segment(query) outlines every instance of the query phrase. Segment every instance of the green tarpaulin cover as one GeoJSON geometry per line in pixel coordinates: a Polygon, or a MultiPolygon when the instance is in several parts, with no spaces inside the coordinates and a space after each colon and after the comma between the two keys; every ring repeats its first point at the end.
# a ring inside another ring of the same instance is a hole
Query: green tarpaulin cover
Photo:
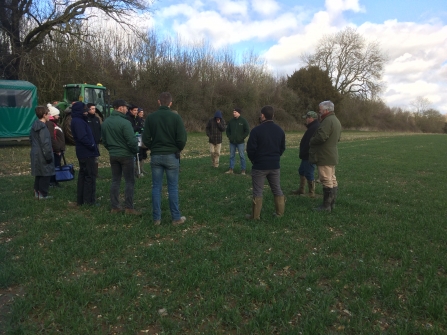
{"type": "Polygon", "coordinates": [[[37,88],[32,84],[30,82],[17,80],[0,80],[0,138],[28,137],[30,132],[31,126],[35,119],[35,108],[37,105],[37,88]]]}

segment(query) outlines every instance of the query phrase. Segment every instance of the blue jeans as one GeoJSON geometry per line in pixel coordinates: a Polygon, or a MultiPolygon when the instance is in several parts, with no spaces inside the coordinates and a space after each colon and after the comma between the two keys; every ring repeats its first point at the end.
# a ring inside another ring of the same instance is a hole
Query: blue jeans
{"type": "Polygon", "coordinates": [[[236,149],[238,150],[240,158],[241,170],[246,170],[246,164],[244,152],[245,150],[245,143],[238,144],[234,144],[230,143],[230,169],[233,169],[235,164],[235,155],[236,149]]]}
{"type": "Polygon", "coordinates": [[[152,174],[152,196],[153,218],[154,221],[161,220],[161,203],[162,191],[163,175],[165,171],[166,173],[169,199],[169,203],[172,220],[178,220],[182,217],[179,208],[178,184],[179,176],[179,159],[175,157],[175,154],[169,154],[167,155],[151,155],[151,162],[150,162],[152,174]]]}
{"type": "Polygon", "coordinates": [[[314,173],[316,165],[309,162],[309,160],[301,160],[301,163],[298,170],[300,176],[305,176],[307,180],[312,181],[314,180],[314,173]]]}
{"type": "Polygon", "coordinates": [[[113,209],[120,209],[119,199],[121,180],[122,176],[124,176],[125,183],[124,204],[125,208],[130,209],[134,208],[133,200],[135,179],[134,172],[134,157],[120,157],[110,156],[110,162],[112,174],[112,181],[110,189],[110,195],[111,205],[113,209]]]}

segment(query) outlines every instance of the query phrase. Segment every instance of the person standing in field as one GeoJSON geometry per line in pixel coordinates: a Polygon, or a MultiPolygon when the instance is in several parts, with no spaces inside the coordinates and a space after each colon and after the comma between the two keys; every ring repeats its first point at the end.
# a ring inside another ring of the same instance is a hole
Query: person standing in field
{"type": "MultiPolygon", "coordinates": [[[[99,146],[101,139],[101,122],[100,118],[96,115],[96,105],[92,103],[88,103],[87,106],[87,121],[89,125],[93,135],[96,144],[98,148],[98,153],[99,151],[99,146]]],[[[95,174],[96,178],[99,178],[99,156],[95,158],[95,174]]]]}
{"type": "MultiPolygon", "coordinates": [[[[49,121],[46,122],[46,126],[47,126],[50,133],[53,151],[54,157],[54,167],[61,167],[61,158],[64,153],[65,149],[65,137],[63,132],[61,128],[59,127],[58,122],[60,114],[59,110],[51,104],[46,104],[49,111],[49,121]]],[[[60,187],[60,184],[56,181],[56,177],[57,176],[53,175],[50,180],[50,187],[60,187]]]]}
{"type": "Polygon", "coordinates": [[[315,198],[315,180],[314,173],[316,165],[309,162],[309,158],[310,140],[319,126],[318,116],[316,112],[312,111],[308,111],[305,116],[302,117],[306,119],[306,125],[307,129],[302,138],[300,142],[300,146],[299,157],[301,161],[298,171],[300,176],[300,182],[299,189],[292,192],[292,194],[299,195],[305,195],[305,185],[307,180],[308,185],[309,197],[315,198]]]}
{"type": "Polygon", "coordinates": [[[112,183],[110,189],[111,213],[116,214],[124,211],[120,206],[119,198],[121,181],[123,175],[125,182],[124,205],[124,210],[125,214],[136,215],[141,215],[141,212],[135,210],[133,201],[135,180],[134,167],[134,156],[139,152],[138,141],[135,135],[131,124],[126,117],[127,109],[127,103],[123,100],[119,99],[114,101],[112,105],[114,109],[109,117],[103,122],[101,130],[102,139],[104,147],[109,151],[110,161],[112,176],[112,183]]]}
{"type": "Polygon", "coordinates": [[[155,225],[161,225],[161,204],[163,176],[166,171],[170,211],[173,225],[178,225],[182,224],[186,221],[186,217],[181,216],[179,205],[178,185],[179,173],[179,163],[180,153],[185,147],[187,140],[187,134],[181,117],[177,114],[172,112],[170,108],[172,104],[172,95],[168,92],[162,92],[159,97],[158,102],[160,106],[156,112],[150,114],[146,117],[142,139],[144,144],[151,152],[152,190],[152,195],[153,219],[155,225]]]}
{"type": "Polygon", "coordinates": [[[245,176],[246,168],[246,164],[244,150],[245,152],[245,138],[249,135],[250,131],[249,125],[247,121],[241,116],[242,110],[239,108],[234,108],[233,114],[233,118],[228,122],[226,130],[226,134],[229,140],[230,144],[230,164],[229,169],[225,174],[233,174],[234,170],[236,148],[239,154],[241,167],[241,174],[245,176]]]}
{"type": "Polygon", "coordinates": [[[219,166],[219,158],[221,150],[222,138],[222,132],[225,131],[226,126],[222,116],[222,112],[219,110],[217,110],[214,115],[214,117],[209,120],[206,126],[206,134],[209,139],[210,152],[212,161],[212,166],[216,168],[219,166]]]}
{"type": "Polygon", "coordinates": [[[247,145],[247,154],[253,165],[251,174],[252,178],[253,197],[252,210],[251,214],[246,215],[246,219],[252,219],[259,220],[262,207],[264,182],[266,178],[274,195],[275,209],[275,216],[280,217],[284,214],[285,206],[285,198],[280,185],[280,158],[285,150],[285,134],[282,128],[273,122],[274,110],[272,106],[263,106],[260,118],[261,124],[252,129],[247,145]]]}
{"type": "Polygon", "coordinates": [[[55,173],[55,169],[53,161],[53,151],[51,139],[51,135],[46,125],[49,120],[49,111],[47,107],[43,106],[37,106],[35,109],[35,113],[37,118],[32,125],[31,128],[29,137],[31,146],[30,156],[31,164],[31,175],[35,177],[34,184],[34,197],[39,200],[44,200],[52,198],[48,194],[50,183],[50,179],[55,173]]]}
{"type": "Polygon", "coordinates": [[[330,212],[334,208],[338,190],[338,184],[335,173],[335,167],[338,163],[339,159],[337,146],[341,136],[341,125],[334,112],[334,104],[330,101],[324,101],[319,104],[319,111],[321,119],[321,123],[316,131],[310,141],[309,160],[312,163],[317,165],[319,178],[323,186],[323,204],[315,209],[319,211],[326,211],[330,212]]]}
{"type": "Polygon", "coordinates": [[[79,101],[72,104],[72,113],[71,130],[76,148],[76,154],[79,164],[79,171],[77,185],[77,207],[84,204],[91,205],[96,205],[96,184],[95,161],[99,155],[99,151],[92,132],[87,120],[87,112],[84,110],[85,104],[79,101]]]}

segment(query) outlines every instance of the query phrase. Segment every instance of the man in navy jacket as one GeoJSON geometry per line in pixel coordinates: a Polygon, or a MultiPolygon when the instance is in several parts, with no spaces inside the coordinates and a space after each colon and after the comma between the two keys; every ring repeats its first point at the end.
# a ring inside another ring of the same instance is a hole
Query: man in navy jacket
{"type": "Polygon", "coordinates": [[[96,204],[96,187],[95,158],[99,156],[99,151],[92,132],[87,120],[87,112],[84,103],[80,102],[77,102],[72,105],[72,114],[71,129],[76,148],[76,154],[79,164],[79,172],[77,186],[77,205],[79,206],[85,204],[92,205],[96,204]]]}
{"type": "Polygon", "coordinates": [[[247,219],[260,219],[260,214],[262,207],[262,197],[264,182],[266,177],[274,195],[275,205],[275,216],[279,217],[284,214],[285,206],[285,199],[280,184],[280,158],[285,150],[285,134],[281,127],[273,122],[274,110],[272,106],[264,106],[261,111],[261,117],[260,115],[261,124],[252,129],[247,145],[247,154],[252,164],[252,174],[253,197],[252,214],[246,216],[247,219]]]}

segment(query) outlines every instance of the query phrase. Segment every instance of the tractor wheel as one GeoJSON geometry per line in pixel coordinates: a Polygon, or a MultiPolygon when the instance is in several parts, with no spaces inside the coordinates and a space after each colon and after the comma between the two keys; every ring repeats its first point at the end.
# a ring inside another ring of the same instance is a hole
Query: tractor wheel
{"type": "Polygon", "coordinates": [[[72,118],[71,114],[67,114],[64,119],[63,123],[62,124],[62,129],[65,135],[66,143],[68,143],[74,145],[76,145],[75,144],[71,130],[71,122],[72,118]]]}

